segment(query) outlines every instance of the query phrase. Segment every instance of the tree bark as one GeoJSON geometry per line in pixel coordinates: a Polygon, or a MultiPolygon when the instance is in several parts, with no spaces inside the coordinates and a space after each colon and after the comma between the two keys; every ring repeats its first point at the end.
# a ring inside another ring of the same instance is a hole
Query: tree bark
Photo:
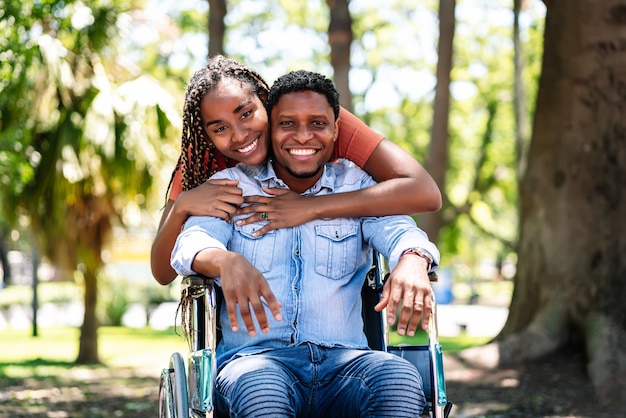
{"type": "Polygon", "coordinates": [[[527,170],[521,182],[521,211],[518,268],[508,321],[497,339],[500,365],[543,356],[565,345],[579,345],[587,354],[589,375],[601,402],[626,407],[626,317],[623,306],[626,295],[626,121],[626,4],[619,0],[551,0],[547,5],[543,64],[527,170]]]}
{"type": "MultiPolygon", "coordinates": [[[[425,167],[442,191],[445,205],[446,198],[445,189],[445,177],[448,170],[449,126],[450,86],[453,55],[453,45],[455,29],[455,0],[440,0],[439,7],[439,29],[438,60],[436,73],[437,81],[435,93],[432,132],[425,167]]],[[[439,232],[444,222],[444,209],[436,212],[420,215],[420,226],[433,241],[437,242],[439,232]]]]}
{"type": "Polygon", "coordinates": [[[77,364],[96,364],[100,362],[99,357],[98,340],[97,335],[99,324],[96,313],[97,299],[97,279],[96,272],[89,268],[84,273],[84,316],[79,339],[79,352],[76,361],[77,364]]]}
{"type": "Polygon", "coordinates": [[[525,61],[520,38],[520,30],[519,17],[524,1],[522,0],[514,0],[514,24],[513,33],[514,55],[514,100],[515,122],[515,133],[517,172],[518,179],[521,179],[525,170],[526,156],[526,152],[529,136],[529,125],[525,88],[523,80],[523,69],[525,65],[525,61]]]}
{"type": "Polygon", "coordinates": [[[11,267],[8,260],[8,247],[6,244],[6,240],[5,236],[4,231],[0,230],[0,266],[2,266],[3,274],[3,279],[1,287],[5,287],[11,284],[11,267]]]}
{"type": "Polygon", "coordinates": [[[97,336],[99,325],[97,314],[98,294],[98,275],[104,265],[101,255],[105,243],[110,242],[111,224],[111,217],[113,213],[113,209],[109,202],[109,196],[95,196],[87,193],[80,195],[75,204],[68,206],[68,227],[75,228],[76,237],[75,250],[77,261],[74,265],[79,265],[83,274],[84,288],[84,317],[79,340],[79,352],[75,363],[82,364],[95,364],[100,362],[97,336]]]}
{"type": "Polygon", "coordinates": [[[227,13],[226,0],[208,0],[209,6],[209,13],[208,30],[209,36],[208,57],[225,54],[224,49],[225,23],[224,19],[227,13]]]}
{"type": "Polygon", "coordinates": [[[328,39],[331,50],[330,55],[330,60],[334,73],[334,82],[340,95],[340,102],[341,106],[352,112],[352,96],[349,84],[349,74],[351,66],[350,53],[351,44],[353,39],[352,26],[352,21],[348,6],[349,0],[327,0],[330,12],[330,22],[328,32],[328,39]]]}

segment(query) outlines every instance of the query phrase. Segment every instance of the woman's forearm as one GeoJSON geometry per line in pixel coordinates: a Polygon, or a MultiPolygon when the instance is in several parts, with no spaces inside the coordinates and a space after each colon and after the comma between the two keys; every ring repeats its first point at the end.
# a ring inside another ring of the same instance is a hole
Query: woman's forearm
{"type": "Polygon", "coordinates": [[[177,273],[173,269],[170,264],[170,258],[173,247],[186,219],[186,216],[172,211],[174,202],[170,200],[165,206],[157,234],[153,242],[151,250],[151,270],[154,277],[160,284],[165,285],[169,284],[177,277],[177,273]]]}
{"type": "Polygon", "coordinates": [[[371,175],[379,184],[355,193],[354,198],[368,204],[377,213],[369,213],[366,215],[411,214],[433,212],[439,210],[442,204],[441,193],[436,183],[419,162],[398,145],[388,140],[383,139],[362,168],[371,175]]]}
{"type": "Polygon", "coordinates": [[[381,216],[423,213],[438,210],[440,205],[440,195],[438,189],[434,191],[416,191],[422,188],[414,178],[395,178],[358,191],[311,197],[314,201],[309,204],[314,212],[313,219],[328,218],[353,217],[366,216],[381,216]]]}

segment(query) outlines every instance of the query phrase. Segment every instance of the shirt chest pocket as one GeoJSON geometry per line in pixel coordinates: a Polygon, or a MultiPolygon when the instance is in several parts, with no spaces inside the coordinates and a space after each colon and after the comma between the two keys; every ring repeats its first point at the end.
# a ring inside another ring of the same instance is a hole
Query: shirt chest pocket
{"type": "Polygon", "coordinates": [[[239,226],[235,225],[235,229],[236,233],[232,237],[230,245],[230,250],[240,253],[262,273],[266,273],[271,268],[276,236],[275,231],[270,231],[262,236],[253,238],[252,234],[263,226],[257,223],[248,225],[239,226]]]}
{"type": "Polygon", "coordinates": [[[355,224],[325,224],[325,225],[315,225],[315,269],[316,273],[331,279],[339,280],[353,273],[356,269],[360,251],[360,240],[359,225],[355,224]]]}

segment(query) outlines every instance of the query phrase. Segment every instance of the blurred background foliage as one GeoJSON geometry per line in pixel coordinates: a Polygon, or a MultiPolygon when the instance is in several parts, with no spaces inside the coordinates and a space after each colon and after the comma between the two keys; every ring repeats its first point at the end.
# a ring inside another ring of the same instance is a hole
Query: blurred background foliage
{"type": "MultiPolygon", "coordinates": [[[[51,279],[84,282],[91,276],[105,277],[100,288],[103,323],[119,323],[121,307],[142,299],[176,299],[176,291],[155,295],[148,265],[149,248],[165,199],[165,192],[179,149],[179,123],[186,80],[207,59],[209,2],[202,0],[82,0],[0,0],[0,236],[4,249],[30,253],[38,247],[44,264],[50,264],[51,279]],[[133,278],[115,276],[103,266],[130,262],[144,267],[133,271],[133,278]]],[[[450,144],[443,213],[445,222],[438,239],[444,268],[449,268],[456,283],[510,279],[514,273],[518,220],[518,172],[515,149],[513,66],[513,2],[502,0],[457,0],[450,110],[450,144]]],[[[382,5],[375,0],[351,0],[352,32],[350,85],[355,115],[412,153],[420,161],[425,161],[432,126],[438,32],[438,1],[392,0],[382,5]]],[[[288,70],[303,68],[332,75],[328,37],[329,14],[326,2],[229,0],[224,47],[226,54],[257,69],[269,83],[288,70]]],[[[524,59],[523,78],[526,97],[535,98],[541,59],[544,11],[541,1],[526,1],[520,17],[524,59]]],[[[10,294],[0,290],[0,306],[6,306],[10,294]]],[[[527,101],[528,121],[535,103],[527,101]]]]}

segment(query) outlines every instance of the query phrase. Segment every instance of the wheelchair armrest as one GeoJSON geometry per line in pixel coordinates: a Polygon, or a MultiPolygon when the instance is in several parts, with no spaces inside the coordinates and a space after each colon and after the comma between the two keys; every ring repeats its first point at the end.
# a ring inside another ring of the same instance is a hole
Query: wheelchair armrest
{"type": "Polygon", "coordinates": [[[191,288],[200,287],[210,287],[213,283],[213,279],[202,275],[192,275],[188,276],[183,276],[181,283],[181,293],[191,288]]]}

